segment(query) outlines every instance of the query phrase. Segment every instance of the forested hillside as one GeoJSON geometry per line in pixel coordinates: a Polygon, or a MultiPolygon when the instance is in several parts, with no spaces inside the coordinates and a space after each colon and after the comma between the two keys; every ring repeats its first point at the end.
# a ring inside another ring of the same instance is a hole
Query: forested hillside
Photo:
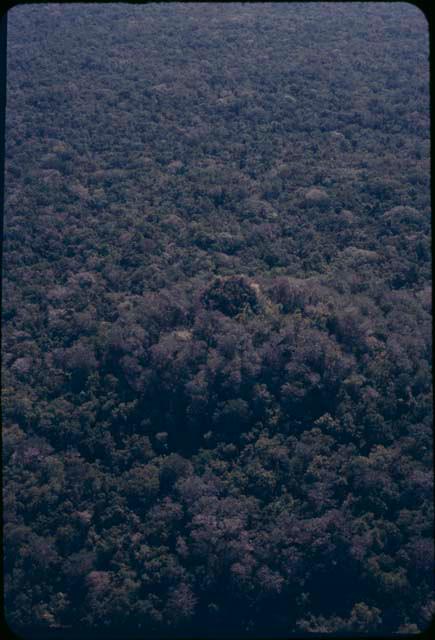
{"type": "Polygon", "coordinates": [[[301,633],[415,633],[428,626],[433,610],[433,514],[431,336],[431,287],[428,26],[422,13],[409,3],[195,3],[23,5],[9,11],[2,320],[5,610],[10,627],[29,638],[31,633],[124,638],[156,636],[282,636],[301,633]]]}

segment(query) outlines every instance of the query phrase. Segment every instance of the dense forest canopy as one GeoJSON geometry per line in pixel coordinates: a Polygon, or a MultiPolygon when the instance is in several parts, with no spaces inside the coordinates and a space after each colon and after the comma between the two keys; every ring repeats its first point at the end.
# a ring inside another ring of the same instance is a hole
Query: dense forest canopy
{"type": "Polygon", "coordinates": [[[111,634],[123,638],[180,635],[284,636],[297,633],[415,633],[428,626],[433,610],[433,520],[428,30],[424,15],[409,3],[253,3],[49,4],[16,6],[8,13],[5,208],[2,323],[5,607],[8,624],[18,632],[111,634]]]}

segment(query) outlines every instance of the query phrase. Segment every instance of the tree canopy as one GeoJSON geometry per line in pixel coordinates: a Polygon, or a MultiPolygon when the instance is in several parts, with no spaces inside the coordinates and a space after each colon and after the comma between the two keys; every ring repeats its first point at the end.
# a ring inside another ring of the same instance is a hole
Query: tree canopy
{"type": "Polygon", "coordinates": [[[300,633],[415,633],[429,626],[433,610],[433,520],[428,32],[423,13],[408,3],[271,3],[44,4],[15,6],[9,13],[5,173],[5,214],[2,321],[5,611],[8,623],[19,635],[115,637],[287,636],[300,633]]]}

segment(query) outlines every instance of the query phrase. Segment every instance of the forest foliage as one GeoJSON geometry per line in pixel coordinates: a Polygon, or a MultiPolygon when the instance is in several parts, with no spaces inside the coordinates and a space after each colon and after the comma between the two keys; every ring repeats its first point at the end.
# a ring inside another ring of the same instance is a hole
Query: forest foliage
{"type": "Polygon", "coordinates": [[[306,632],[414,633],[428,626],[433,610],[433,520],[428,35],[424,15],[407,3],[153,3],[143,6],[120,4],[22,5],[9,11],[2,325],[5,602],[7,620],[14,630],[68,633],[80,629],[137,635],[284,635],[306,632]]]}

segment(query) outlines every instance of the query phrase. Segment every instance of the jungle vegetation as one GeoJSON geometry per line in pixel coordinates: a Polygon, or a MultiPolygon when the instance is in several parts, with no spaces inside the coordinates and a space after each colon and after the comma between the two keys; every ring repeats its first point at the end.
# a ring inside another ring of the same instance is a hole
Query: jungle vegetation
{"type": "Polygon", "coordinates": [[[5,198],[2,323],[5,614],[11,628],[24,636],[132,637],[286,636],[301,633],[415,633],[427,627],[433,612],[433,494],[431,287],[428,26],[423,14],[410,3],[249,3],[51,4],[15,6],[8,14],[5,198]]]}

